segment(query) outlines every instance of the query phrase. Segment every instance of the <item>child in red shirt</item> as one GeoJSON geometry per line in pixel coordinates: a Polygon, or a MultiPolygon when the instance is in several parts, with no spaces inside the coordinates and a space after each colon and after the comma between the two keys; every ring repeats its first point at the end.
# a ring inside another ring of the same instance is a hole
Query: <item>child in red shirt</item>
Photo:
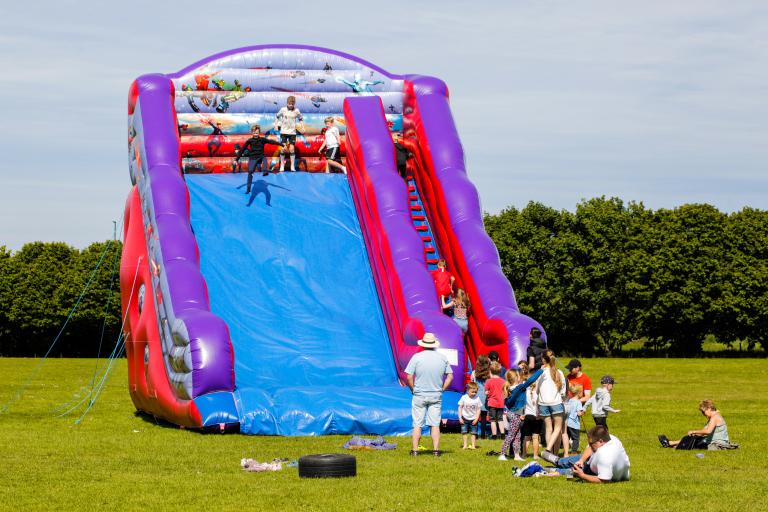
{"type": "Polygon", "coordinates": [[[455,279],[452,275],[446,268],[446,263],[444,259],[439,259],[437,266],[437,270],[432,271],[431,274],[435,283],[437,293],[440,298],[441,306],[444,312],[448,314],[450,313],[452,292],[455,279]]]}
{"type": "Polygon", "coordinates": [[[487,402],[488,418],[490,422],[491,428],[492,439],[497,439],[497,434],[503,437],[504,433],[503,421],[504,399],[504,385],[506,381],[500,376],[502,367],[497,361],[491,362],[491,378],[486,381],[485,386],[485,390],[487,402]]]}

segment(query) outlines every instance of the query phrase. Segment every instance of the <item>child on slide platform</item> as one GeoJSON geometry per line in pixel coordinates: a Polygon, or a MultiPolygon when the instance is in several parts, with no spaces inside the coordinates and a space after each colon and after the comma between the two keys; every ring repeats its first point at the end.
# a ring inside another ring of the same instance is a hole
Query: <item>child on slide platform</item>
{"type": "Polygon", "coordinates": [[[453,284],[455,279],[446,267],[446,263],[444,259],[440,259],[437,265],[437,269],[431,272],[435,284],[436,290],[440,299],[443,312],[450,316],[452,309],[452,300],[453,284]]]}

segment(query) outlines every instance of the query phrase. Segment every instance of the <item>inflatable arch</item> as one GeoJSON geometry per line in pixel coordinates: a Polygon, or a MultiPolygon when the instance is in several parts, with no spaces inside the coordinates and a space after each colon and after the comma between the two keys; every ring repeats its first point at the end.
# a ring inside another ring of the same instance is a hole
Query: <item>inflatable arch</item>
{"type": "MultiPolygon", "coordinates": [[[[125,314],[130,395],[137,409],[186,427],[237,426],[242,433],[281,435],[348,433],[406,434],[411,431],[410,394],[404,383],[404,369],[425,330],[436,333],[456,375],[463,375],[476,356],[496,349],[506,366],[523,357],[530,329],[541,325],[519,312],[511,286],[502,271],[496,249],[484,230],[478,193],[467,177],[462,147],[450,112],[447,85],[434,77],[394,74],[356,57],[328,49],[292,44],[241,48],[209,57],[173,74],[151,74],[138,77],[130,87],[128,107],[129,164],[132,187],[125,206],[124,247],[120,274],[122,305],[125,314]],[[275,115],[291,95],[304,118],[295,146],[298,171],[278,173],[279,145],[266,145],[267,175],[254,177],[252,192],[245,194],[246,172],[234,158],[255,123],[267,134],[275,134],[275,115]],[[430,271],[442,257],[472,303],[467,336],[442,311],[430,271]],[[332,117],[342,136],[341,149],[348,174],[325,173],[326,161],[319,152],[326,117],[332,117]],[[405,181],[398,173],[392,136],[396,131],[413,154],[405,181]]],[[[444,415],[452,417],[465,380],[458,377],[444,398],[444,415]]]]}

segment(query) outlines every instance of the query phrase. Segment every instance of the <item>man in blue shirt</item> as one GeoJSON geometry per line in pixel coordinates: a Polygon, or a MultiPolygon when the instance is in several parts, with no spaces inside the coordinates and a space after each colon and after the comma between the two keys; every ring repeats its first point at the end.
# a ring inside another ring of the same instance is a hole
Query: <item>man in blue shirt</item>
{"type": "Polygon", "coordinates": [[[434,349],[439,348],[439,342],[433,333],[425,333],[422,339],[417,344],[425,349],[414,355],[409,362],[405,370],[408,387],[413,391],[412,408],[413,427],[411,455],[418,455],[418,449],[422,428],[425,423],[430,427],[430,432],[433,444],[433,455],[440,456],[439,448],[442,392],[449,387],[453,379],[452,369],[446,357],[434,349]]]}

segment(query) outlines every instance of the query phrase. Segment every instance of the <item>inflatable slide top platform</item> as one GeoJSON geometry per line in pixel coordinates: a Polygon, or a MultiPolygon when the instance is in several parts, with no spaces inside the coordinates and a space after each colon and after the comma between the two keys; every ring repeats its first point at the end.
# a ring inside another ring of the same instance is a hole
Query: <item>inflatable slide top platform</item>
{"type": "Polygon", "coordinates": [[[456,419],[457,402],[475,357],[495,349],[506,367],[523,358],[530,329],[541,325],[519,312],[511,286],[501,270],[498,253],[484,230],[478,193],[467,177],[462,147],[450,112],[447,87],[438,78],[392,74],[357,57],[322,48],[292,45],[246,47],[215,55],[173,74],[148,74],[135,79],[129,90],[128,121],[131,188],[125,207],[124,246],[120,274],[131,397],[137,409],[188,428],[238,428],[241,433],[278,435],[363,434],[401,435],[411,432],[410,396],[404,371],[424,332],[434,332],[455,376],[443,400],[443,417],[456,419]],[[432,274],[441,258],[455,278],[454,289],[465,289],[471,303],[467,333],[443,312],[432,274]],[[294,173],[280,143],[281,110],[292,95],[298,112],[294,150],[294,173]],[[322,146],[328,125],[340,129],[339,153],[347,173],[330,166],[322,146]],[[266,140],[263,160],[245,158],[244,148],[256,124],[266,140]],[[411,155],[399,173],[393,136],[411,155]]]}

